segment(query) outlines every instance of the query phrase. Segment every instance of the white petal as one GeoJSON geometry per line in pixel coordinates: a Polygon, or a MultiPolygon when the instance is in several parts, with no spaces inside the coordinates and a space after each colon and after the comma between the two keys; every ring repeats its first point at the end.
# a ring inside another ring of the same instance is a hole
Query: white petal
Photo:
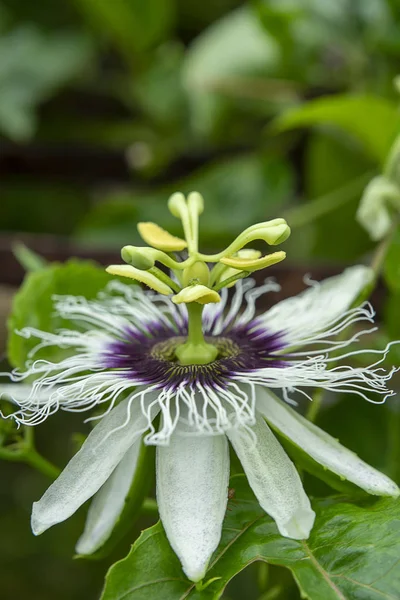
{"type": "Polygon", "coordinates": [[[342,274],[329,278],[313,286],[295,297],[281,301],[263,315],[259,320],[272,332],[284,332],[288,345],[301,343],[303,339],[309,340],[315,333],[324,329],[334,322],[346,312],[366,285],[373,279],[373,270],[364,266],[355,266],[345,270],[342,274]]]}
{"type": "Polygon", "coordinates": [[[302,483],[294,465],[261,416],[257,415],[255,426],[251,428],[256,437],[255,439],[246,432],[240,430],[230,430],[227,434],[242,464],[250,485],[263,509],[274,519],[281,535],[295,539],[307,539],[314,523],[315,514],[311,507],[309,500],[303,488],[302,483]]]}
{"type": "Polygon", "coordinates": [[[87,517],[83,534],[78,541],[75,549],[78,554],[92,554],[102,546],[109,537],[124,507],[126,497],[130,489],[138,461],[143,440],[139,439],[130,447],[121,461],[101,488],[95,495],[90,506],[87,517]]]}
{"type": "Polygon", "coordinates": [[[131,413],[127,412],[130,400],[129,397],[115,408],[96,425],[77,454],[71,460],[58,478],[48,489],[40,500],[33,504],[32,517],[32,530],[36,536],[55,524],[63,521],[69,517],[88,499],[95,494],[105,482],[122,459],[127,451],[147,427],[147,419],[139,409],[131,413]]]}
{"type": "Polygon", "coordinates": [[[229,456],[226,436],[206,436],[182,435],[182,425],[178,425],[176,432],[172,436],[169,445],[157,447],[157,497],[160,515],[168,540],[181,562],[184,571],[190,580],[199,581],[204,577],[210,557],[220,541],[222,524],[226,509],[229,477],[229,456]]]}
{"type": "Polygon", "coordinates": [[[371,494],[379,495],[398,496],[400,491],[396,484],[386,476],[365,463],[355,454],[343,446],[335,439],[300,415],[267,390],[258,387],[257,394],[257,410],[261,412],[271,425],[284,435],[289,438],[316,461],[334,473],[354,483],[371,494]]]}

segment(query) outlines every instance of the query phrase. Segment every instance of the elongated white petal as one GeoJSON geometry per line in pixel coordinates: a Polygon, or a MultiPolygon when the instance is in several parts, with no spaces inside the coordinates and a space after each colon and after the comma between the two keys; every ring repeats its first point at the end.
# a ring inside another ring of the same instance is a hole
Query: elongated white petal
{"type": "Polygon", "coordinates": [[[179,425],[171,438],[169,446],[157,447],[157,497],[160,515],[168,540],[180,560],[185,574],[193,581],[200,581],[204,576],[211,556],[220,541],[222,524],[226,509],[229,474],[229,457],[226,436],[189,436],[181,435],[183,425],[179,425]]]}
{"type": "Polygon", "coordinates": [[[343,446],[335,439],[300,415],[267,390],[258,388],[257,395],[257,408],[272,426],[299,446],[316,461],[339,476],[352,482],[371,494],[378,495],[398,496],[400,491],[396,484],[386,476],[365,463],[355,454],[343,446]]]}
{"type": "Polygon", "coordinates": [[[140,409],[131,412],[129,408],[130,398],[128,398],[106,415],[92,431],[77,454],[73,457],[56,481],[50,486],[41,499],[33,504],[32,517],[32,530],[36,536],[55,524],[63,521],[69,517],[88,499],[95,494],[105,482],[122,459],[127,451],[147,427],[147,420],[140,409]]]}
{"type": "Polygon", "coordinates": [[[281,535],[295,539],[304,539],[308,538],[315,519],[315,514],[311,507],[309,500],[303,488],[302,483],[294,465],[287,455],[278,441],[265,422],[261,415],[257,415],[255,426],[251,428],[256,437],[254,438],[247,433],[239,430],[230,430],[227,434],[242,464],[250,485],[263,509],[274,519],[281,535]]]}
{"type": "Polygon", "coordinates": [[[346,269],[342,274],[329,278],[319,283],[314,283],[311,288],[294,297],[281,301],[263,315],[260,320],[272,332],[283,332],[288,345],[304,343],[315,337],[315,333],[330,327],[333,328],[337,325],[336,321],[343,316],[363,289],[373,279],[373,273],[371,269],[361,265],[346,269]]]}
{"type": "Polygon", "coordinates": [[[84,531],[77,543],[75,549],[78,554],[91,554],[101,547],[111,534],[114,527],[123,509],[126,497],[129,491],[137,464],[140,452],[142,442],[140,438],[130,447],[121,461],[104,484],[95,495],[90,506],[87,517],[84,531]]]}

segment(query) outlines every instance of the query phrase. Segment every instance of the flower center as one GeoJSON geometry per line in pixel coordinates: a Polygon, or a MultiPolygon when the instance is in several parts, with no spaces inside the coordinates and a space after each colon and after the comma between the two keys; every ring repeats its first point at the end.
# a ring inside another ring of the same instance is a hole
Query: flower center
{"type": "Polygon", "coordinates": [[[252,323],[224,331],[218,336],[205,332],[205,343],[214,348],[215,360],[202,364],[196,363],[182,364],[177,355],[177,351],[186,339],[185,326],[177,333],[153,326],[146,334],[127,330],[124,338],[111,343],[103,355],[103,363],[106,368],[116,369],[122,377],[136,382],[137,384],[174,389],[193,385],[199,389],[205,385],[224,390],[227,384],[234,376],[265,368],[279,368],[284,366],[285,357],[275,354],[285,346],[283,333],[263,331],[252,323]]]}
{"type": "Polygon", "coordinates": [[[206,336],[205,340],[216,350],[216,358],[211,362],[204,364],[192,364],[182,365],[177,356],[176,351],[181,346],[185,338],[181,336],[177,336],[154,344],[149,353],[149,358],[154,361],[154,370],[162,369],[167,380],[173,387],[182,383],[189,385],[199,383],[212,385],[212,383],[223,385],[224,378],[228,377],[231,371],[237,369],[241,370],[243,359],[243,353],[238,343],[226,337],[220,337],[218,338],[206,336]]]}
{"type": "MultiPolygon", "coordinates": [[[[176,355],[176,349],[181,346],[185,339],[183,336],[177,336],[166,340],[160,341],[153,346],[149,354],[153,359],[178,365],[182,368],[181,372],[193,370],[194,368],[203,365],[196,365],[192,364],[186,365],[181,365],[176,355]]],[[[217,338],[206,336],[204,340],[214,347],[217,353],[214,362],[220,359],[232,359],[238,357],[241,352],[240,346],[235,342],[229,338],[221,337],[217,338]]]]}
{"type": "Polygon", "coordinates": [[[107,268],[108,273],[128,277],[145,284],[162,295],[171,296],[173,304],[186,304],[188,319],[187,338],[179,341],[174,348],[174,362],[178,361],[182,366],[193,365],[205,365],[214,362],[221,353],[217,345],[206,340],[203,333],[202,312],[205,305],[221,302],[221,297],[218,292],[225,287],[231,287],[234,283],[256,271],[280,262],[285,258],[286,253],[281,251],[261,256],[260,251],[245,247],[255,240],[261,240],[272,246],[280,244],[285,241],[290,234],[290,229],[285,220],[280,218],[256,224],[245,229],[227,248],[216,254],[204,254],[199,251],[199,218],[204,208],[203,198],[198,192],[192,192],[187,199],[180,193],[173,194],[168,201],[168,207],[173,216],[181,220],[185,239],[175,237],[154,223],[139,223],[138,228],[140,235],[151,246],[147,247],[125,246],[120,253],[126,265],[113,265],[107,268]],[[188,255],[185,260],[178,260],[174,253],[186,249],[188,255]],[[156,263],[168,268],[175,277],[171,277],[158,267],[156,263]]]}

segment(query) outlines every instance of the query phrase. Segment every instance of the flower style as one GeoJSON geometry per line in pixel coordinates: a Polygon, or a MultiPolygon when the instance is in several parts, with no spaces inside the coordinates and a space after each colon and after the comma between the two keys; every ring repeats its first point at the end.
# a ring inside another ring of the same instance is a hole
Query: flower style
{"type": "Polygon", "coordinates": [[[325,468],[372,494],[396,496],[400,493],[394,482],[368,465],[290,407],[296,392],[309,397],[310,387],[355,394],[379,404],[392,394],[386,386],[394,370],[386,373],[380,366],[387,352],[348,349],[366,330],[346,339],[336,336],[355,323],[373,322],[374,312],[368,303],[354,308],[353,303],[373,276],[369,269],[362,266],[348,268],[343,274],[315,284],[296,297],[282,301],[263,314],[256,316],[256,301],[262,294],[280,289],[271,278],[258,289],[252,280],[240,280],[257,267],[285,258],[283,251],[264,257],[242,247],[257,237],[276,244],[287,238],[287,225],[280,219],[248,229],[223,254],[206,256],[198,253],[195,215],[201,213],[199,195],[191,195],[187,203],[180,198],[171,207],[182,219],[187,241],[174,238],[153,224],[140,224],[141,235],[153,248],[125,248],[121,255],[132,264],[111,267],[109,271],[141,280],[157,291],[144,291],[138,286],[112,281],[95,301],[69,296],[55,298],[55,310],[63,318],[76,323],[76,328],[50,333],[28,328],[19,333],[40,339],[38,347],[54,345],[64,349],[68,355],[58,362],[32,361],[25,372],[14,371],[10,377],[15,381],[36,378],[26,397],[14,397],[19,409],[12,416],[21,424],[36,425],[58,410],[83,411],[104,406],[103,414],[76,455],[33,508],[32,527],[35,535],[68,518],[87,500],[94,496],[88,515],[85,530],[77,545],[77,553],[89,554],[99,549],[109,536],[122,508],[136,469],[142,444],[156,445],[157,500],[163,526],[188,578],[197,582],[204,577],[210,558],[219,543],[228,497],[229,461],[228,440],[239,458],[249,482],[262,508],[274,519],[281,535],[296,539],[308,538],[315,516],[296,469],[272,431],[288,439],[325,468]],[[369,367],[354,367],[343,364],[343,359],[362,353],[377,354],[377,359],[369,367]],[[187,245],[190,258],[178,264],[169,253],[183,250],[187,245]],[[176,278],[170,278],[153,266],[156,260],[173,269],[176,278]],[[236,285],[231,301],[227,287],[236,285]],[[217,262],[211,274],[207,264],[217,262]]]}

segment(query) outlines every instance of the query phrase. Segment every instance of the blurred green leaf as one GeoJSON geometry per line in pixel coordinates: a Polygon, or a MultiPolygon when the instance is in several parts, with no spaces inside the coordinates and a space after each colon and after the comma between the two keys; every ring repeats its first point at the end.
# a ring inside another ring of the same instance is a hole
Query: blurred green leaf
{"type": "Polygon", "coordinates": [[[38,271],[43,268],[47,265],[47,261],[41,256],[33,251],[24,244],[18,241],[13,247],[13,252],[15,256],[19,262],[27,272],[33,272],[38,271]]]}
{"type": "Polygon", "coordinates": [[[315,132],[308,137],[304,160],[304,199],[294,208],[290,209],[283,215],[292,226],[291,213],[294,218],[294,230],[287,247],[288,256],[295,255],[297,260],[323,259],[347,262],[359,260],[362,254],[372,247],[369,237],[355,220],[355,216],[363,190],[375,173],[370,161],[339,136],[315,132]]]}
{"type": "Polygon", "coordinates": [[[319,98],[312,100],[301,106],[290,110],[280,116],[273,122],[271,130],[276,133],[295,128],[302,127],[325,125],[332,125],[353,137],[361,144],[366,156],[382,164],[386,159],[395,135],[399,132],[400,120],[396,104],[386,99],[377,96],[367,95],[346,95],[319,98]]]}
{"type": "Polygon", "coordinates": [[[184,56],[184,48],[182,44],[169,42],[160,46],[154,54],[152,62],[148,68],[136,77],[133,83],[133,92],[135,99],[139,102],[144,113],[153,118],[156,122],[160,122],[169,128],[186,122],[188,113],[181,75],[181,69],[184,56]]]}
{"type": "Polygon", "coordinates": [[[359,195],[371,178],[371,171],[355,179],[346,185],[339,187],[338,189],[308,201],[288,210],[285,214],[285,219],[289,222],[292,229],[306,225],[340,208],[345,204],[353,200],[355,195],[359,195]]]}
{"type": "MultiPolygon", "coordinates": [[[[52,295],[78,295],[93,299],[97,294],[111,279],[104,269],[92,262],[73,259],[64,264],[52,264],[38,271],[27,274],[21,287],[14,297],[10,316],[8,322],[8,328],[9,334],[7,352],[9,361],[13,367],[23,369],[29,353],[38,343],[37,338],[33,337],[27,339],[16,333],[24,327],[30,327],[51,332],[64,327],[74,327],[70,322],[62,319],[54,312],[52,295]]],[[[59,348],[51,346],[41,350],[37,357],[54,360],[64,352],[59,348]]]]}
{"type": "Polygon", "coordinates": [[[17,141],[24,141],[33,135],[36,127],[36,111],[38,104],[47,99],[59,88],[82,72],[87,65],[91,56],[91,47],[87,38],[77,34],[61,33],[54,35],[45,35],[32,26],[21,26],[0,37],[0,129],[8,136],[17,141]]]}
{"type": "MultiPolygon", "coordinates": [[[[381,54],[372,50],[388,38],[394,21],[385,0],[371,0],[367,2],[355,2],[351,0],[338,0],[334,2],[315,0],[256,0],[255,6],[266,31],[276,39],[280,46],[282,54],[281,75],[306,83],[311,87],[329,90],[353,87],[355,80],[358,84],[369,80],[373,71],[376,79],[376,73],[383,61],[381,54]]],[[[381,80],[389,74],[381,72],[381,80]]]]}
{"type": "Polygon", "coordinates": [[[116,44],[125,55],[130,63],[137,52],[143,52],[162,40],[171,27],[174,17],[174,4],[172,0],[148,0],[144,2],[140,0],[72,0],[91,26],[107,37],[114,40],[116,44]]]}
{"type": "Polygon", "coordinates": [[[201,134],[209,134],[223,110],[227,101],[212,89],[215,84],[222,85],[225,79],[235,76],[252,76],[260,74],[267,74],[276,66],[279,56],[279,49],[275,41],[264,31],[250,6],[243,6],[231,12],[221,19],[211,25],[196,38],[186,53],[183,70],[183,82],[188,93],[192,112],[192,122],[194,130],[201,134]]]}
{"type": "Polygon", "coordinates": [[[215,600],[220,598],[228,582],[239,572],[257,559],[289,568],[299,586],[302,597],[312,600],[342,600],[353,598],[380,600],[384,597],[397,598],[400,591],[400,570],[398,558],[400,550],[400,503],[392,499],[366,502],[362,507],[335,499],[318,500],[312,504],[317,514],[315,525],[309,540],[293,540],[280,536],[272,519],[265,514],[249,489],[244,476],[235,476],[230,482],[235,491],[235,502],[227,513],[224,523],[221,543],[213,556],[203,583],[211,582],[203,591],[196,590],[195,585],[186,580],[177,558],[172,551],[160,523],[142,533],[127,557],[113,566],[107,576],[102,600],[146,600],[150,597],[172,600],[179,598],[190,598],[194,600],[215,600]]]}
{"type": "MultiPolygon", "coordinates": [[[[400,226],[398,226],[395,234],[390,244],[386,257],[384,265],[384,274],[385,280],[389,288],[394,292],[399,293],[400,291],[400,226]]],[[[400,317],[400,304],[399,306],[399,319],[400,317]]]]}

